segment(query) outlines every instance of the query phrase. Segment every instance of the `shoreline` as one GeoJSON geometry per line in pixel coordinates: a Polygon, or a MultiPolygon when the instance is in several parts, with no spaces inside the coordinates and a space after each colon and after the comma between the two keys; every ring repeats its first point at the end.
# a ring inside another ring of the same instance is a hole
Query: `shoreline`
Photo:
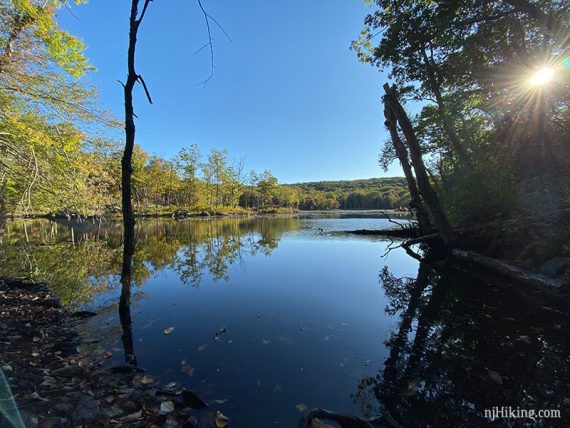
{"type": "Polygon", "coordinates": [[[79,349],[83,339],[76,329],[88,317],[97,314],[81,313],[72,313],[62,305],[56,295],[44,284],[35,284],[16,280],[0,279],[0,366],[11,388],[12,396],[19,410],[10,414],[14,426],[47,428],[80,426],[91,427],[124,426],[136,427],[151,426],[190,427],[209,426],[216,421],[217,411],[194,393],[173,382],[162,386],[143,369],[125,365],[105,367],[105,356],[96,353],[84,354],[79,349]]]}
{"type": "MultiPolygon", "coordinates": [[[[345,218],[388,218],[391,216],[408,220],[413,219],[408,212],[400,210],[344,210],[340,209],[322,210],[309,210],[278,209],[272,210],[239,212],[231,211],[207,211],[187,212],[180,214],[176,212],[160,213],[135,213],[135,219],[169,218],[177,220],[190,219],[227,218],[267,217],[282,216],[287,216],[307,218],[312,218],[322,216],[327,216],[345,218]]],[[[80,221],[77,221],[77,215],[69,217],[57,214],[47,214],[43,213],[30,215],[22,214],[5,215],[5,219],[10,221],[17,220],[33,220],[37,219],[60,220],[64,220],[81,222],[92,221],[97,221],[98,219],[122,221],[121,215],[117,213],[82,215],[80,221]]]]}

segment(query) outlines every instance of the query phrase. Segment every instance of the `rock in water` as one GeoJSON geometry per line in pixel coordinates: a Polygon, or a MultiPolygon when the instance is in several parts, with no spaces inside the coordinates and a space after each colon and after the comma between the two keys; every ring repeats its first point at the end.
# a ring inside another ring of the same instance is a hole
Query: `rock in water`
{"type": "Polygon", "coordinates": [[[208,404],[204,401],[196,394],[193,392],[189,390],[183,390],[182,392],[182,396],[184,400],[185,405],[186,405],[196,410],[202,409],[208,406],[208,404]]]}
{"type": "Polygon", "coordinates": [[[74,425],[81,425],[87,422],[96,420],[99,414],[99,406],[96,400],[92,397],[88,395],[82,395],[78,404],[75,410],[72,415],[74,425]]]}
{"type": "Polygon", "coordinates": [[[75,377],[79,377],[85,374],[85,369],[79,366],[75,366],[71,365],[67,366],[53,370],[51,371],[51,375],[61,377],[70,378],[75,377]]]}

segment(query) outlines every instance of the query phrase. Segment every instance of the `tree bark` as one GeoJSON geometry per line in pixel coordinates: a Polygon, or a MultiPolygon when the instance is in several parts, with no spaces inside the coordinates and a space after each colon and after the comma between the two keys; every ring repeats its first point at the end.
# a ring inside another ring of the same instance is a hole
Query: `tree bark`
{"type": "Polygon", "coordinates": [[[433,229],[426,209],[422,201],[412,169],[408,159],[408,152],[397,130],[397,120],[387,100],[383,98],[384,107],[385,125],[388,129],[390,133],[393,145],[404,172],[411,198],[410,207],[415,209],[420,231],[422,235],[429,234],[433,229]]]}
{"type": "Polygon", "coordinates": [[[447,218],[436,193],[431,187],[426,169],[422,159],[421,148],[412,125],[405,111],[401,105],[395,92],[388,84],[384,84],[386,104],[392,111],[406,139],[408,146],[417,182],[419,192],[428,209],[443,240],[448,248],[452,247],[455,240],[455,234],[447,218]]]}
{"type": "MultiPolygon", "coordinates": [[[[139,0],[133,0],[131,5],[128,56],[128,71],[127,80],[124,86],[125,128],[125,146],[121,163],[122,169],[121,183],[122,199],[122,208],[124,228],[124,255],[127,256],[129,252],[132,258],[134,251],[134,225],[135,221],[132,203],[132,159],[134,147],[136,130],[134,121],[133,90],[137,80],[137,76],[135,68],[135,57],[137,37],[139,25],[139,21],[137,21],[139,0]]],[[[130,258],[124,257],[124,261],[130,258]]],[[[123,272],[126,270],[123,264],[123,272]]]]}
{"type": "Polygon", "coordinates": [[[12,27],[7,38],[2,54],[0,54],[0,73],[4,72],[7,65],[9,65],[12,58],[13,48],[14,44],[29,24],[33,23],[33,18],[28,15],[24,16],[19,16],[15,19],[12,27]]]}

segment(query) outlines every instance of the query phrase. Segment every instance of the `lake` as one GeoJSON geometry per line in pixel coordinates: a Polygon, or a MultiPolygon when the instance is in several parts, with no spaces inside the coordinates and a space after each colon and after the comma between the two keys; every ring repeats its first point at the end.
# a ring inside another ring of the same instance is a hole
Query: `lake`
{"type": "Polygon", "coordinates": [[[82,223],[42,220],[19,220],[8,223],[0,245],[0,276],[30,278],[48,283],[67,305],[99,313],[86,324],[84,351],[100,354],[113,353],[105,365],[122,364],[128,356],[162,383],[177,382],[199,394],[232,419],[231,427],[295,427],[304,410],[317,407],[369,417],[385,413],[403,426],[450,425],[479,426],[485,424],[484,410],[499,406],[529,409],[566,409],[570,403],[570,348],[568,313],[551,306],[539,296],[531,304],[508,284],[490,284],[451,270],[435,271],[410,257],[390,239],[345,234],[345,230],[394,227],[386,219],[334,215],[176,220],[154,219],[137,221],[130,312],[132,327],[122,325],[119,310],[122,230],[120,223],[82,223]]]}

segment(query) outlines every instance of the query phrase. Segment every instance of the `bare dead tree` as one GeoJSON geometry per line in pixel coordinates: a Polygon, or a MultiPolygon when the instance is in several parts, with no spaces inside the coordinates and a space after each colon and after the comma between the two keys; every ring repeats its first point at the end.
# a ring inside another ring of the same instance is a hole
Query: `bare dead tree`
{"type": "Polygon", "coordinates": [[[408,151],[404,143],[401,139],[397,129],[397,120],[387,100],[383,98],[384,106],[385,125],[390,132],[392,143],[405,175],[411,199],[410,203],[410,207],[414,209],[419,226],[421,234],[427,234],[431,232],[432,228],[428,213],[422,201],[417,185],[416,180],[413,174],[408,155],[408,151]]]}
{"type": "Polygon", "coordinates": [[[443,240],[448,247],[452,247],[455,240],[455,234],[449,222],[437,195],[431,186],[426,168],[422,158],[421,148],[411,122],[400,102],[396,93],[387,83],[384,86],[385,93],[384,100],[396,119],[405,137],[409,151],[417,182],[417,187],[423,201],[427,207],[443,240]]]}
{"type": "MultiPolygon", "coordinates": [[[[137,82],[141,84],[149,103],[153,104],[150,92],[142,75],[137,72],[135,65],[135,59],[138,31],[150,4],[154,0],[145,0],[142,9],[139,15],[140,0],[132,0],[129,22],[129,40],[127,62],[128,70],[126,83],[122,84],[124,89],[125,127],[125,146],[121,163],[122,169],[121,183],[123,220],[124,226],[124,259],[122,277],[130,283],[131,260],[134,253],[134,227],[135,221],[132,200],[132,159],[135,142],[136,129],[135,124],[135,116],[133,102],[133,90],[137,82]]],[[[210,75],[202,84],[206,84],[214,75],[214,53],[211,28],[213,23],[221,29],[231,42],[229,36],[223,28],[204,8],[201,0],[197,1],[205,20],[209,42],[205,46],[210,47],[211,63],[210,75]]]]}

